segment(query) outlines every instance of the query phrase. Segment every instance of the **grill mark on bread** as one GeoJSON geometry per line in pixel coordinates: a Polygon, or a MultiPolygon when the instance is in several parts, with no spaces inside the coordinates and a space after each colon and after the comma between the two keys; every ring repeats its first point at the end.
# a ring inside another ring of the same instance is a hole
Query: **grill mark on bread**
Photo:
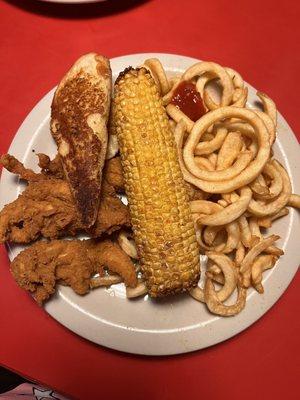
{"type": "Polygon", "coordinates": [[[108,61],[100,56],[94,55],[94,60],[96,60],[95,73],[89,73],[82,67],[72,71],[64,79],[56,91],[51,108],[51,130],[58,147],[58,151],[61,157],[64,171],[67,178],[78,210],[84,226],[89,227],[94,223],[97,213],[101,185],[102,171],[105,155],[107,136],[106,126],[109,109],[110,95],[109,82],[111,74],[108,61]]]}
{"type": "MultiPolygon", "coordinates": [[[[56,93],[52,106],[52,118],[58,120],[60,135],[68,142],[71,133],[81,136],[84,140],[86,132],[87,133],[93,134],[92,130],[87,123],[87,117],[91,114],[99,113],[103,116],[104,110],[103,104],[106,99],[106,95],[97,84],[91,83],[92,77],[91,75],[80,72],[72,79],[67,81],[65,85],[56,93]]],[[[52,133],[57,137],[57,132],[52,133]]],[[[57,140],[61,140],[58,136],[57,140]]]]}

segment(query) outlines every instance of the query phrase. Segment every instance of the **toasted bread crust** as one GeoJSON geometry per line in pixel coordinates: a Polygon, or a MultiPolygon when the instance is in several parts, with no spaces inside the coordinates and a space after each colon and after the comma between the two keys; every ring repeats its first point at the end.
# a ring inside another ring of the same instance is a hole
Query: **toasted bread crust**
{"type": "Polygon", "coordinates": [[[109,113],[111,89],[111,72],[108,60],[95,54],[88,54],[77,61],[61,82],[57,89],[52,103],[51,126],[52,134],[57,144],[66,177],[69,183],[73,196],[84,226],[89,227],[95,222],[99,202],[102,173],[105,157],[107,142],[107,122],[109,113]]]}

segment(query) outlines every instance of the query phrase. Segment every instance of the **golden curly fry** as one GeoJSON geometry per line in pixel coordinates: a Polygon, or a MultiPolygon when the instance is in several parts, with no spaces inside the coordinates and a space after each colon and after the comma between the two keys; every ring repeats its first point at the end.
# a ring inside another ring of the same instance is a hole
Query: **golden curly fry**
{"type": "MultiPolygon", "coordinates": [[[[270,153],[269,135],[266,127],[263,122],[253,111],[235,107],[223,107],[214,111],[207,113],[196,122],[184,146],[183,153],[183,158],[185,166],[183,173],[186,180],[205,191],[211,193],[227,193],[246,185],[252,181],[261,171],[268,160],[270,153]],[[194,150],[202,135],[210,125],[225,118],[239,118],[247,121],[253,127],[253,131],[259,143],[259,148],[255,159],[243,171],[233,178],[225,181],[209,181],[202,179],[196,178],[197,170],[197,166],[194,160],[194,150]],[[188,174],[185,173],[187,169],[188,174]]],[[[177,139],[177,143],[179,150],[182,143],[179,131],[177,139]]]]}
{"type": "Polygon", "coordinates": [[[272,164],[281,175],[283,184],[282,190],[279,196],[274,200],[265,204],[259,203],[253,199],[250,202],[248,206],[248,210],[253,214],[260,217],[271,215],[277,213],[281,209],[286,206],[290,198],[292,191],[290,180],[288,175],[286,171],[281,164],[277,161],[273,159],[272,164]]]}
{"type": "Polygon", "coordinates": [[[158,84],[160,91],[161,94],[164,95],[168,93],[170,89],[170,85],[168,79],[161,63],[157,58],[151,58],[144,61],[144,66],[148,67],[149,68],[151,73],[155,80],[158,84]]]}
{"type": "Polygon", "coordinates": [[[134,288],[126,287],[126,295],[128,299],[139,297],[144,295],[147,294],[148,291],[146,286],[144,282],[140,280],[139,281],[136,287],[134,288]]]}
{"type": "MultiPolygon", "coordinates": [[[[227,256],[223,254],[215,252],[207,252],[206,254],[208,258],[214,262],[219,267],[223,274],[225,282],[223,287],[217,292],[217,296],[218,300],[222,302],[227,300],[231,296],[235,289],[237,284],[238,279],[237,270],[233,261],[227,256]]],[[[209,272],[206,273],[209,274],[209,272]]]]}
{"type": "Polygon", "coordinates": [[[291,194],[288,201],[287,205],[297,208],[300,208],[300,195],[295,194],[291,194]]]}
{"type": "Polygon", "coordinates": [[[246,211],[252,196],[251,190],[247,186],[241,189],[241,195],[239,199],[235,202],[219,211],[214,213],[215,214],[200,216],[198,222],[205,225],[214,226],[224,225],[234,221],[242,215],[246,211]]]}
{"type": "Polygon", "coordinates": [[[221,128],[219,127],[216,131],[216,133],[213,139],[209,141],[202,141],[198,143],[195,149],[195,155],[202,155],[209,154],[220,148],[226,138],[227,134],[227,129],[225,128],[221,128]]]}
{"type": "Polygon", "coordinates": [[[261,241],[249,250],[249,251],[244,258],[240,265],[240,271],[243,275],[245,273],[250,269],[253,262],[257,256],[261,253],[268,247],[271,245],[280,238],[278,235],[271,235],[261,241]]]}
{"type": "Polygon", "coordinates": [[[278,259],[278,257],[273,255],[260,255],[254,262],[251,269],[251,279],[253,287],[260,293],[264,293],[264,289],[262,283],[262,272],[273,267],[278,259]]]}
{"type": "Polygon", "coordinates": [[[222,316],[232,316],[237,314],[244,308],[246,304],[247,290],[238,284],[237,288],[238,292],[238,297],[236,303],[232,305],[228,305],[228,306],[224,304],[219,300],[212,281],[210,278],[207,278],[205,283],[204,296],[206,304],[209,310],[213,313],[222,316]]]}
{"type": "MultiPolygon", "coordinates": [[[[226,106],[230,104],[232,100],[234,89],[233,83],[229,75],[224,68],[217,64],[212,62],[199,62],[188,68],[182,76],[182,80],[188,81],[196,77],[200,77],[203,73],[210,73],[218,78],[223,89],[220,104],[219,106],[226,106]]],[[[211,100],[209,95],[207,95],[210,102],[214,107],[218,106],[211,100]]]]}
{"type": "Polygon", "coordinates": [[[277,110],[274,101],[265,94],[261,92],[257,92],[257,96],[259,97],[263,104],[264,111],[272,120],[276,128],[277,124],[277,110]]]}

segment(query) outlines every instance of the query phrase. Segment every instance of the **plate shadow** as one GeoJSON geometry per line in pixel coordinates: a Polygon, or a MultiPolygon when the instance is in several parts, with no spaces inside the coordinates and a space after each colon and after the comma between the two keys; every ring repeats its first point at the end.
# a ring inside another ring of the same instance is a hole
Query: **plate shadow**
{"type": "Polygon", "coordinates": [[[61,19],[89,19],[108,16],[114,14],[119,14],[135,7],[139,6],[152,0],[108,0],[103,2],[95,3],[72,4],[56,3],[47,2],[35,0],[28,0],[24,1],[16,0],[5,0],[6,2],[19,9],[21,9],[27,12],[61,19]]]}

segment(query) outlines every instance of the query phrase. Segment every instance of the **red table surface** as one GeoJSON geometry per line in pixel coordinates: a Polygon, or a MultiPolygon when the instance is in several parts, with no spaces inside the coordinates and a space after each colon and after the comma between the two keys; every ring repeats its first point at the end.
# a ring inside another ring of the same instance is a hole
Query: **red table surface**
{"type": "MultiPolygon", "coordinates": [[[[239,1],[217,0],[207,2],[194,0],[159,0],[141,1],[134,5],[132,1],[117,0],[82,8],[53,5],[25,0],[0,1],[0,48],[1,52],[0,75],[1,96],[0,101],[0,153],[6,152],[20,123],[44,94],[54,87],[75,59],[86,52],[95,51],[111,57],[140,52],[161,52],[182,54],[206,60],[212,60],[237,69],[247,81],[272,97],[296,134],[300,129],[298,97],[300,90],[298,74],[300,70],[299,39],[299,2],[266,0],[239,1]]],[[[171,357],[141,357],[109,350],[91,343],[68,331],[39,308],[27,294],[17,287],[10,274],[6,250],[3,245],[0,250],[0,364],[75,398],[85,399],[130,397],[134,399],[178,399],[195,396],[208,399],[235,399],[239,398],[290,399],[296,398],[299,378],[299,317],[297,312],[300,296],[297,286],[300,282],[299,273],[295,278],[284,295],[266,315],[241,334],[216,346],[189,354],[171,357]]]]}

